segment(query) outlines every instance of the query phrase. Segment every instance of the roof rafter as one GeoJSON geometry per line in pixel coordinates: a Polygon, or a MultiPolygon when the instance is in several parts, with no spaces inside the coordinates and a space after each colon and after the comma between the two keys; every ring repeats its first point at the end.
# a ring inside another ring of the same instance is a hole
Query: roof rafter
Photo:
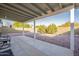
{"type": "Polygon", "coordinates": [[[10,6],[8,7],[12,7],[12,8],[22,12],[22,13],[30,15],[37,17],[36,15],[32,14],[27,11],[25,11],[15,6],[17,5],[10,3],[11,4],[6,3],[6,5],[10,6]]]}
{"type": "Polygon", "coordinates": [[[8,16],[16,17],[15,16],[18,18],[18,17],[20,18],[24,18],[23,17],[19,17],[20,16],[16,15],[3,11],[5,12],[0,11],[1,14],[5,16],[3,17],[8,16]]]}
{"type": "Polygon", "coordinates": [[[47,12],[35,4],[33,3],[31,3],[32,5],[38,9],[45,14],[47,14],[47,12]]]}
{"type": "Polygon", "coordinates": [[[4,12],[0,12],[1,13],[0,16],[1,14],[2,18],[5,18],[6,15],[8,17],[5,19],[15,20],[19,21],[23,21],[26,20],[24,21],[28,20],[28,19],[21,17],[18,16],[13,14],[4,12]]]}
{"type": "Polygon", "coordinates": [[[50,11],[55,11],[47,2],[46,5],[52,10],[50,11]]]}
{"type": "Polygon", "coordinates": [[[28,10],[25,8],[20,4],[10,3],[12,4],[7,4],[9,5],[16,9],[26,13],[33,16],[37,17],[38,15],[35,13],[29,10],[28,10]]]}
{"type": "Polygon", "coordinates": [[[1,5],[8,8],[9,9],[14,10],[12,11],[18,12],[25,15],[28,15],[36,17],[35,15],[31,15],[27,13],[23,12],[25,11],[20,10],[13,6],[9,4],[0,4],[1,5]]]}
{"type": "Polygon", "coordinates": [[[29,10],[29,11],[34,13],[40,16],[42,15],[38,12],[37,12],[34,10],[26,6],[24,5],[26,4],[20,4],[22,3],[18,4],[19,5],[25,8],[27,9],[25,10],[29,10]]]}
{"type": "Polygon", "coordinates": [[[26,15],[18,11],[11,9],[7,6],[3,5],[5,4],[0,4],[0,8],[4,8],[12,11],[17,13],[21,15],[24,15],[30,17],[35,17],[33,16],[30,15],[30,16],[26,14],[26,15]]]}
{"type": "Polygon", "coordinates": [[[6,12],[11,13],[15,15],[17,15],[21,17],[28,18],[32,18],[34,17],[22,15],[18,13],[5,8],[1,7],[0,6],[1,11],[2,9],[4,13],[5,10],[6,12]]]}
{"type": "Polygon", "coordinates": [[[65,7],[60,3],[59,2],[59,7],[61,8],[65,7]]]}

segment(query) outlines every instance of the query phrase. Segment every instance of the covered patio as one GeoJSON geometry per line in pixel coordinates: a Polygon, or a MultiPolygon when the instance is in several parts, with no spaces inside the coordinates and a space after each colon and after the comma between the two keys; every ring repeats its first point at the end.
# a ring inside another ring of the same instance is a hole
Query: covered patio
{"type": "Polygon", "coordinates": [[[22,3],[24,4],[20,3],[1,3],[0,6],[0,19],[7,19],[16,21],[23,22],[23,23],[33,21],[34,27],[34,31],[33,38],[32,38],[25,36],[24,27],[23,28],[23,32],[20,34],[16,33],[12,33],[12,35],[10,32],[9,36],[11,37],[11,49],[13,53],[13,55],[18,56],[47,56],[45,55],[52,56],[60,56],[58,55],[65,56],[73,56],[74,54],[74,14],[75,6],[78,6],[78,4],[66,3],[41,3],[43,4],[39,3],[22,3]],[[34,40],[36,39],[36,28],[35,30],[36,21],[34,21],[40,19],[51,16],[56,15],[63,12],[68,12],[66,11],[70,11],[70,23],[71,21],[70,25],[71,23],[70,27],[71,31],[70,32],[70,49],[63,47],[53,44],[48,43],[43,41],[38,40],[34,40]]]}

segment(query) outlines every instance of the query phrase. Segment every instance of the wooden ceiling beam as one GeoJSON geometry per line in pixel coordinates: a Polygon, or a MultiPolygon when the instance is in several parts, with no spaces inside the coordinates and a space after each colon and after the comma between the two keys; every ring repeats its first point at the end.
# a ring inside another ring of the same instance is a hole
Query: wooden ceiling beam
{"type": "Polygon", "coordinates": [[[35,17],[37,17],[35,15],[31,15],[27,13],[23,12],[25,11],[20,10],[13,6],[9,4],[0,4],[0,5],[8,8],[9,9],[22,14],[25,15],[29,15],[35,17]]]}
{"type": "Polygon", "coordinates": [[[13,7],[12,8],[22,12],[22,13],[26,14],[37,17],[38,16],[31,13],[27,12],[29,11],[22,10],[22,7],[21,9],[18,7],[21,7],[15,4],[11,4],[13,3],[9,4],[5,4],[9,6],[9,7],[13,7]]]}
{"type": "Polygon", "coordinates": [[[0,7],[0,8],[2,11],[3,13],[4,11],[12,14],[17,15],[20,17],[29,18],[33,18],[35,17],[26,16],[18,13],[5,8],[0,7]]]}
{"type": "Polygon", "coordinates": [[[53,13],[55,10],[47,3],[46,4],[50,9],[53,13]]]}
{"type": "Polygon", "coordinates": [[[31,3],[32,5],[38,9],[45,14],[46,14],[48,13],[37,5],[33,3],[31,3]]]}
{"type": "Polygon", "coordinates": [[[39,15],[37,16],[41,16],[42,15],[38,12],[37,12],[34,10],[26,6],[26,4],[20,4],[22,3],[18,4],[20,3],[17,4],[23,7],[27,10],[28,10],[33,13],[39,15]]]}

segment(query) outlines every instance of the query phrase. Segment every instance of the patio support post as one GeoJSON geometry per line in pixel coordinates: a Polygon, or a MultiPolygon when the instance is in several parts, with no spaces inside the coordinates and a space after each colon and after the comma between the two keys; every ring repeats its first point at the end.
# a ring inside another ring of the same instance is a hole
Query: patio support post
{"type": "Polygon", "coordinates": [[[22,34],[24,37],[24,21],[23,24],[23,29],[22,34]]]}
{"type": "Polygon", "coordinates": [[[36,37],[36,31],[35,26],[36,24],[34,19],[34,40],[36,37]]]}
{"type": "MultiPolygon", "coordinates": [[[[4,16],[4,19],[7,19],[7,16],[4,16]]],[[[2,25],[3,27],[3,24],[2,25]]]]}
{"type": "Polygon", "coordinates": [[[74,51],[74,44],[75,46],[74,41],[74,9],[75,11],[74,5],[73,7],[70,11],[70,27],[71,31],[70,36],[70,49],[74,51]]]}

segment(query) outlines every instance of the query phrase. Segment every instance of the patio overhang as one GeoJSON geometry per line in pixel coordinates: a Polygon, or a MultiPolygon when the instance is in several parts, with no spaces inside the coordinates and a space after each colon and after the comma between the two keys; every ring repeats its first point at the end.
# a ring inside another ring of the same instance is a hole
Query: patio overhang
{"type": "Polygon", "coordinates": [[[37,20],[38,19],[46,17],[60,13],[68,11],[75,6],[73,5],[75,4],[69,3],[1,3],[0,6],[0,18],[5,18],[6,15],[7,19],[18,21],[22,22],[29,21],[35,19],[37,20]]]}
{"type": "MultiPolygon", "coordinates": [[[[74,20],[74,7],[78,7],[79,5],[79,4],[67,3],[32,3],[34,4],[30,3],[1,3],[0,6],[0,18],[4,18],[3,19],[5,18],[11,20],[22,22],[24,22],[28,21],[26,22],[34,20],[34,26],[33,24],[34,28],[34,39],[36,39],[36,33],[35,30],[36,32],[35,27],[35,20],[36,20],[50,16],[51,16],[64,12],[70,11],[70,20],[74,20]]],[[[74,23],[71,23],[70,27],[71,29],[71,33],[70,33],[71,35],[70,38],[71,36],[70,41],[70,47],[71,51],[74,51],[74,23]]],[[[23,26],[23,37],[24,35],[24,24],[23,26]]]]}

